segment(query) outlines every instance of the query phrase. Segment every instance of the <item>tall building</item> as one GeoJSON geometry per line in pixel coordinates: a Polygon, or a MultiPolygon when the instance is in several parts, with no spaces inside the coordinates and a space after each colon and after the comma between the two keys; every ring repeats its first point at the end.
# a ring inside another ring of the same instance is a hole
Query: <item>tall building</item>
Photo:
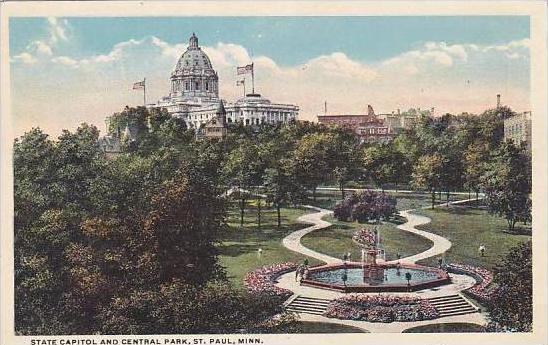
{"type": "MultiPolygon", "coordinates": [[[[216,112],[220,101],[218,88],[219,80],[217,73],[214,69],[208,56],[201,49],[196,35],[192,33],[187,50],[181,55],[171,75],[171,91],[169,95],[161,99],[155,104],[148,106],[155,108],[166,108],[170,114],[184,119],[188,127],[200,129],[217,116],[216,112]]],[[[297,120],[299,107],[291,104],[274,103],[258,94],[253,93],[233,102],[224,102],[227,123],[241,123],[245,125],[256,125],[264,123],[283,123],[297,120]]]]}
{"type": "Polygon", "coordinates": [[[516,144],[519,145],[524,142],[529,153],[531,152],[532,138],[532,130],[531,111],[527,111],[520,114],[518,114],[504,120],[504,141],[512,141],[516,144]]]}

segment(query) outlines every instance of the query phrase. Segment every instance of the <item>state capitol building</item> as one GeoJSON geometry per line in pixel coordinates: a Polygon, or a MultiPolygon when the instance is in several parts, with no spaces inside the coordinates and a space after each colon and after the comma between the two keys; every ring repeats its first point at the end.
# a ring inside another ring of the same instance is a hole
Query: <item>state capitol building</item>
{"type": "Polygon", "coordinates": [[[258,94],[251,93],[233,103],[224,101],[219,98],[219,81],[218,74],[214,69],[208,56],[203,52],[198,43],[198,38],[193,33],[189,41],[189,46],[179,59],[171,76],[171,90],[169,95],[161,99],[155,104],[147,105],[147,108],[165,108],[171,114],[184,120],[189,128],[201,129],[209,122],[216,119],[219,102],[223,103],[226,114],[226,123],[240,123],[244,125],[257,125],[265,123],[285,123],[297,119],[299,109],[297,105],[274,103],[258,94]]]}

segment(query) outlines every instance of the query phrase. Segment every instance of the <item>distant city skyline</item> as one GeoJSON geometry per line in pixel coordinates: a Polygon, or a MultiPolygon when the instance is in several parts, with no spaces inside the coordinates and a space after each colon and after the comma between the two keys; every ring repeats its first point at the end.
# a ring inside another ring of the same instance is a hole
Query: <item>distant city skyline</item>
{"type": "Polygon", "coordinates": [[[256,68],[256,87],[258,92],[277,102],[297,103],[301,108],[300,119],[316,121],[316,114],[322,114],[326,100],[329,113],[365,113],[367,104],[371,104],[378,113],[413,107],[434,108],[440,113],[480,112],[496,104],[496,94],[502,94],[502,102],[519,111],[529,110],[529,18],[524,16],[471,16],[465,17],[297,17],[87,18],[11,18],[10,23],[10,46],[12,101],[15,134],[19,135],[36,125],[56,136],[62,128],[73,129],[81,122],[92,123],[103,129],[105,117],[127,105],[133,106],[142,105],[142,93],[130,90],[134,82],[147,78],[147,100],[153,102],[169,92],[169,77],[179,56],[185,51],[189,35],[195,32],[219,74],[220,97],[232,100],[242,95],[242,89],[236,86],[235,67],[254,61],[256,68]]]}

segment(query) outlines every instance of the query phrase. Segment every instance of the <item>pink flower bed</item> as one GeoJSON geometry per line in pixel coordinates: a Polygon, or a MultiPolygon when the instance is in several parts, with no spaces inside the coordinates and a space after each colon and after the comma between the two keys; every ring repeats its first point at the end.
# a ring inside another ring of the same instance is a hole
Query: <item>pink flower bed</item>
{"type": "Polygon", "coordinates": [[[350,295],[331,301],[324,315],[331,318],[370,321],[368,322],[397,322],[416,321],[433,319],[438,317],[439,313],[429,301],[416,297],[381,295],[350,295]]]}
{"type": "Polygon", "coordinates": [[[355,233],[353,237],[354,241],[361,245],[369,247],[374,247],[376,244],[376,238],[375,234],[371,231],[365,228],[359,230],[355,233]]]}
{"type": "Polygon", "coordinates": [[[262,293],[274,295],[286,298],[292,295],[292,291],[281,288],[274,285],[274,281],[279,275],[296,269],[298,265],[292,262],[287,262],[270,266],[266,266],[248,273],[246,275],[244,279],[244,285],[250,293],[262,293]]]}
{"type": "Polygon", "coordinates": [[[492,295],[495,290],[490,286],[493,280],[493,273],[486,269],[469,265],[459,264],[449,264],[448,266],[449,270],[460,271],[470,275],[479,280],[475,285],[467,289],[463,291],[465,291],[477,299],[486,302],[490,301],[492,295]]]}

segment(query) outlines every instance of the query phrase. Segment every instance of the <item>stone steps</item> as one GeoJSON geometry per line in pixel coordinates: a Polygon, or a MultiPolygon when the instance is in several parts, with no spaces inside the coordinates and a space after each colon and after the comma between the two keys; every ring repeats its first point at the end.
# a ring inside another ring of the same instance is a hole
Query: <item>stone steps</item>
{"type": "Polygon", "coordinates": [[[286,310],[291,312],[304,313],[318,315],[322,315],[326,310],[330,300],[317,298],[305,297],[299,296],[294,299],[286,306],[286,310]]]}
{"type": "Polygon", "coordinates": [[[478,309],[460,295],[449,295],[451,296],[446,296],[431,298],[427,300],[436,308],[439,313],[441,317],[463,315],[478,312],[478,309]]]}

